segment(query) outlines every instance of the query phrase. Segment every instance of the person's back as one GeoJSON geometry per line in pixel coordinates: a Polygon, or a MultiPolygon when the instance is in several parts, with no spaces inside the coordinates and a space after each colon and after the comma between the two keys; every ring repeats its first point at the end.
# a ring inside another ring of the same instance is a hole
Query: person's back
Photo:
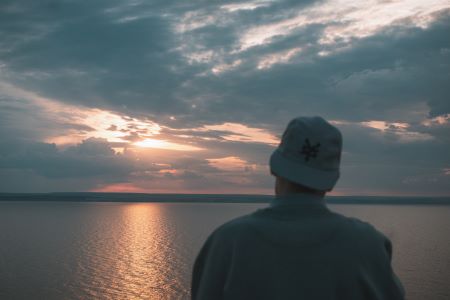
{"type": "Polygon", "coordinates": [[[194,269],[194,278],[199,282],[193,282],[193,299],[402,299],[401,288],[390,267],[391,246],[389,241],[369,224],[331,212],[320,200],[306,195],[297,199],[279,198],[270,207],[231,221],[221,226],[212,234],[202,250],[194,269]]]}
{"type": "Polygon", "coordinates": [[[323,197],[325,193],[298,185],[277,175],[284,171],[274,164],[272,156],[271,168],[277,177],[276,192],[277,196],[268,208],[259,210],[252,214],[235,219],[221,226],[212,233],[201,250],[194,266],[192,285],[192,299],[369,299],[403,299],[404,293],[401,285],[391,268],[391,256],[392,248],[389,240],[370,225],[353,218],[348,218],[330,211],[326,206],[323,197]]]}

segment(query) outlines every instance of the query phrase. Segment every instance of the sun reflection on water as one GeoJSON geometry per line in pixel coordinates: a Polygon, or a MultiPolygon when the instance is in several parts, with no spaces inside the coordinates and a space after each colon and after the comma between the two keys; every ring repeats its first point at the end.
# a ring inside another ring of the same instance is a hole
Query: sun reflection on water
{"type": "Polygon", "coordinates": [[[173,232],[170,223],[165,219],[164,208],[156,204],[143,203],[122,204],[115,214],[117,219],[111,220],[111,213],[108,214],[108,221],[101,217],[97,220],[103,223],[100,230],[93,232],[84,248],[79,273],[85,294],[88,298],[105,299],[181,299],[184,292],[181,284],[175,275],[177,271],[172,269],[177,268],[176,256],[171,239],[173,232]]]}

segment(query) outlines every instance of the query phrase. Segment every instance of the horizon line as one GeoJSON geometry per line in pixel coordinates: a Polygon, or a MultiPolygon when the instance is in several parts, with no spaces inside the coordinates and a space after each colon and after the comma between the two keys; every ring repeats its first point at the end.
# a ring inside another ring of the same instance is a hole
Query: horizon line
{"type": "MultiPolygon", "coordinates": [[[[99,195],[106,194],[113,195],[111,194],[122,195],[178,195],[201,196],[205,195],[216,196],[254,196],[273,197],[276,195],[272,194],[267,194],[245,193],[167,193],[135,192],[112,192],[78,191],[71,191],[69,192],[0,192],[0,195],[46,195],[69,194],[89,194],[93,195],[97,194],[99,195]]],[[[334,195],[326,194],[325,197],[381,197],[385,198],[389,197],[394,198],[409,198],[413,197],[422,198],[450,198],[450,195],[374,195],[354,194],[338,195],[334,195]]]]}

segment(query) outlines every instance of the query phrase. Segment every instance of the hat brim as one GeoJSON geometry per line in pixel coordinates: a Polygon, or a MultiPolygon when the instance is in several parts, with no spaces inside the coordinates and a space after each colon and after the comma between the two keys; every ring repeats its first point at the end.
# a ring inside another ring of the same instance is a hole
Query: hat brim
{"type": "Polygon", "coordinates": [[[339,170],[332,170],[328,171],[315,169],[300,163],[289,160],[284,157],[277,148],[272,154],[270,158],[270,168],[272,173],[293,182],[315,190],[328,191],[334,187],[340,175],[339,170]]]}

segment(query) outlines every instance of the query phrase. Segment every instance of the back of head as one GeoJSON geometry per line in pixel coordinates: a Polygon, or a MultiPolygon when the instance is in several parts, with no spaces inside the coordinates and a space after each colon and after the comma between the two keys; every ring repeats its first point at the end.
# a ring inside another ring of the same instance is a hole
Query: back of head
{"type": "Polygon", "coordinates": [[[270,168],[272,173],[291,182],[310,189],[320,191],[328,191],[332,189],[338,180],[340,173],[339,169],[340,165],[342,144],[342,136],[339,130],[322,118],[317,116],[313,117],[298,117],[290,121],[282,137],[281,143],[271,156],[270,161],[270,168]]]}

